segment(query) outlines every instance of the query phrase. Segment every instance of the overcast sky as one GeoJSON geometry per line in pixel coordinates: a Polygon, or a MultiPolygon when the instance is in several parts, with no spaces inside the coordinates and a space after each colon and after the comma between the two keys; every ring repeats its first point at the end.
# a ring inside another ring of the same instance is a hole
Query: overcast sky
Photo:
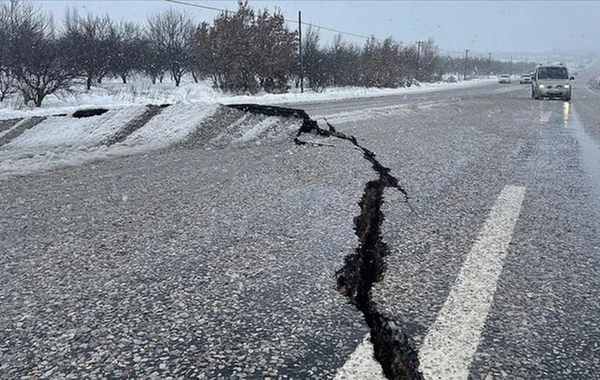
{"type": "MultiPolygon", "coordinates": [[[[406,1],[251,1],[250,5],[254,8],[280,9],[288,19],[297,19],[298,10],[302,11],[303,21],[366,36],[373,35],[378,38],[390,36],[405,43],[412,43],[433,37],[442,51],[463,51],[470,48],[473,55],[485,55],[489,52],[535,52],[578,49],[600,51],[600,1],[422,1],[418,2],[406,1]]],[[[198,21],[212,21],[218,12],[170,3],[165,0],[143,0],[131,1],[123,0],[81,1],[35,0],[44,9],[52,13],[59,24],[66,8],[76,6],[80,13],[108,14],[115,19],[122,19],[144,23],[148,15],[170,7],[186,11],[198,21]]],[[[237,9],[237,1],[207,1],[181,0],[191,3],[232,10],[237,9]]],[[[322,31],[322,39],[329,42],[334,33],[322,31]]],[[[348,36],[347,39],[362,44],[364,39],[348,36]]],[[[290,24],[294,29],[298,26],[290,24]]]]}

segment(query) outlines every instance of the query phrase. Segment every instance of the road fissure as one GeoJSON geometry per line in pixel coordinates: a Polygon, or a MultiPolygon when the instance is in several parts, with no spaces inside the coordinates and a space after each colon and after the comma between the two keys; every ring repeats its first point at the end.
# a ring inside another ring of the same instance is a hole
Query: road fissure
{"type": "Polygon", "coordinates": [[[371,290],[374,284],[382,280],[385,272],[385,256],[389,255],[389,250],[381,235],[381,227],[385,217],[381,209],[384,199],[384,190],[390,187],[402,193],[409,208],[410,204],[408,193],[390,173],[390,169],[382,165],[378,160],[374,152],[361,145],[355,137],[338,132],[333,126],[326,121],[329,130],[322,129],[304,110],[249,104],[242,104],[229,106],[243,111],[271,116],[292,117],[302,118],[303,122],[294,139],[297,145],[311,145],[326,146],[328,145],[305,141],[299,138],[304,134],[311,134],[345,140],[351,143],[362,152],[364,158],[370,163],[378,178],[366,183],[362,198],[359,203],[361,212],[354,220],[354,230],[360,242],[354,253],[347,256],[343,267],[337,271],[337,289],[362,313],[369,328],[375,357],[381,365],[384,373],[388,379],[423,379],[419,371],[418,354],[413,345],[411,340],[403,330],[402,324],[382,314],[371,297],[371,290]]]}

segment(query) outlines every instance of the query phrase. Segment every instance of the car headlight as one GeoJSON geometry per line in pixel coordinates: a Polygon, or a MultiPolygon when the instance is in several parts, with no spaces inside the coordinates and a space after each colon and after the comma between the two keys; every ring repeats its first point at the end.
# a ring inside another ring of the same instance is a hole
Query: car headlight
{"type": "Polygon", "coordinates": [[[542,83],[541,85],[540,83],[539,88],[544,88],[545,87],[542,83]]]}
{"type": "Polygon", "coordinates": [[[565,88],[570,88],[570,85],[567,84],[567,85],[562,86],[565,88]]]}

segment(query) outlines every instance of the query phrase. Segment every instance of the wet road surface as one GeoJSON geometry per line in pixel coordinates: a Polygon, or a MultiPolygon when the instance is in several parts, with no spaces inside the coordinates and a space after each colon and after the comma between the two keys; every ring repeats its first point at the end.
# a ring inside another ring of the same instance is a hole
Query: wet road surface
{"type": "MultiPolygon", "coordinates": [[[[378,178],[373,166],[352,142],[334,137],[304,136],[309,145],[296,145],[291,134],[278,140],[217,150],[178,148],[0,181],[0,282],[0,378],[335,378],[376,378],[362,359],[371,357],[365,315],[336,290],[338,272],[360,244],[355,229],[367,183],[378,178]]],[[[325,127],[323,116],[342,134],[355,136],[361,147],[369,148],[408,194],[408,200],[397,188],[383,188],[379,237],[385,246],[385,270],[371,290],[367,312],[397,329],[394,355],[419,369],[410,377],[494,379],[499,378],[595,378],[600,371],[600,240],[599,113],[600,94],[584,87],[585,75],[598,74],[581,72],[571,102],[531,100],[528,85],[487,85],[475,88],[391,97],[301,105],[325,127]]]]}

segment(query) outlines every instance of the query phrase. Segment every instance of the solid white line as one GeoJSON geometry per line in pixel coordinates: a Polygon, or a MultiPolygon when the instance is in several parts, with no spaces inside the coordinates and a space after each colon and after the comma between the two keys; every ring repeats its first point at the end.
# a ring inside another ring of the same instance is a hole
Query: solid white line
{"type": "Polygon", "coordinates": [[[419,352],[420,369],[426,379],[468,379],[469,367],[480,340],[481,333],[497,286],[497,281],[501,273],[503,265],[525,194],[525,188],[516,186],[506,186],[501,193],[488,218],[478,239],[473,246],[466,259],[455,283],[440,313],[428,333],[419,352]]]}
{"type": "Polygon", "coordinates": [[[370,334],[367,334],[361,343],[347,361],[342,368],[338,369],[334,380],[363,380],[367,379],[372,380],[384,380],[386,379],[382,371],[381,365],[374,359],[373,347],[370,341],[370,334]]]}

